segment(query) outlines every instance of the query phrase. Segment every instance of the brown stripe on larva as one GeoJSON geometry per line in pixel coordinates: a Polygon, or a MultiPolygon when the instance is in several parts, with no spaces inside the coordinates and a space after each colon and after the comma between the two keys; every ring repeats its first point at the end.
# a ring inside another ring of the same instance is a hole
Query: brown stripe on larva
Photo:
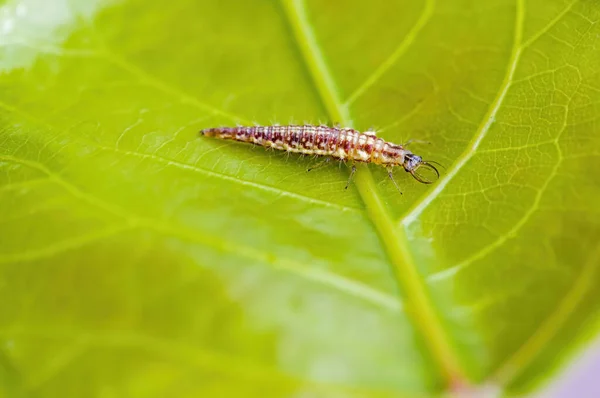
{"type": "Polygon", "coordinates": [[[378,164],[387,167],[391,174],[391,169],[395,166],[401,166],[415,177],[419,182],[430,183],[433,182],[417,173],[417,169],[421,168],[430,169],[439,177],[439,173],[432,163],[424,160],[402,146],[379,138],[373,131],[361,132],[351,128],[330,127],[325,125],[307,125],[302,125],[235,127],[208,128],[201,131],[202,135],[224,139],[251,143],[288,152],[322,156],[330,156],[336,159],[378,164]]]}

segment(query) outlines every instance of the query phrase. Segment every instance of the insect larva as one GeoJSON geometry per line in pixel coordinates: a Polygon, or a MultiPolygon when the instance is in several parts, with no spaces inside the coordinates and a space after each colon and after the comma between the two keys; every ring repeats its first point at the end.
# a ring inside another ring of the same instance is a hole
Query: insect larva
{"type": "Polygon", "coordinates": [[[282,126],[222,127],[204,129],[200,131],[201,135],[223,139],[251,143],[266,147],[293,153],[322,156],[326,157],[323,163],[333,158],[343,161],[352,161],[352,168],[346,189],[356,170],[355,162],[372,163],[386,167],[389,177],[399,190],[392,173],[393,167],[401,166],[419,182],[429,184],[433,182],[427,179],[417,172],[421,168],[431,169],[439,179],[439,173],[432,163],[438,163],[431,161],[425,161],[419,156],[414,154],[403,146],[386,141],[376,136],[374,131],[360,132],[351,128],[330,127],[325,125],[286,125],[282,126]]]}

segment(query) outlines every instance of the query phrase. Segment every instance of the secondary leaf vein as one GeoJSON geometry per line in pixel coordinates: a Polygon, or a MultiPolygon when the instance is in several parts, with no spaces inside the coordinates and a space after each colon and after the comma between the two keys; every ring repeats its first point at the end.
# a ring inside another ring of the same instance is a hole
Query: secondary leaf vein
{"type": "Polygon", "coordinates": [[[343,106],[347,107],[353,103],[381,78],[407,51],[414,42],[420,32],[430,19],[435,7],[435,0],[426,0],[420,16],[397,48],[349,97],[343,106]]]}
{"type": "Polygon", "coordinates": [[[114,236],[121,232],[132,229],[132,225],[123,225],[112,227],[86,234],[55,242],[47,246],[39,248],[31,248],[21,252],[4,254],[0,254],[0,264],[20,262],[26,262],[49,258],[68,251],[76,250],[90,244],[109,237],[114,236]]]}
{"type": "Polygon", "coordinates": [[[267,185],[244,180],[228,175],[185,163],[180,162],[157,155],[144,153],[135,151],[124,150],[107,146],[97,145],[99,149],[134,157],[153,160],[153,161],[181,169],[186,170],[229,181],[249,187],[274,193],[280,196],[290,197],[301,201],[326,207],[334,208],[346,212],[346,211],[359,212],[358,208],[340,205],[335,203],[306,196],[267,185]]]}
{"type": "Polygon", "coordinates": [[[521,347],[500,366],[496,372],[490,378],[494,383],[502,385],[507,385],[519,375],[521,371],[527,367],[547,346],[565,324],[570,315],[572,314],[591,287],[596,279],[594,275],[597,270],[600,259],[600,246],[597,246],[587,262],[583,265],[580,273],[576,281],[563,298],[558,302],[555,310],[541,323],[539,327],[521,347]]]}
{"type": "MultiPolygon", "coordinates": [[[[360,282],[323,270],[307,267],[292,260],[281,258],[275,261],[269,259],[269,255],[251,247],[241,245],[238,241],[235,245],[209,234],[203,234],[198,231],[185,229],[180,226],[174,227],[154,219],[144,218],[112,205],[88,193],[84,192],[64,179],[63,177],[37,162],[17,158],[13,156],[0,155],[0,159],[24,165],[42,172],[76,198],[123,218],[127,222],[121,229],[131,229],[135,227],[144,227],[161,234],[175,237],[193,242],[269,265],[274,268],[284,270],[302,277],[306,280],[316,282],[334,289],[351,296],[393,311],[400,311],[401,307],[396,298],[360,282]]],[[[120,231],[108,230],[91,235],[55,243],[49,247],[24,253],[10,254],[0,258],[0,263],[19,261],[33,260],[44,257],[49,257],[77,247],[96,239],[109,236],[120,231]]]]}
{"type": "Polygon", "coordinates": [[[486,136],[496,119],[497,114],[501,107],[512,83],[522,52],[522,46],[521,46],[525,13],[524,0],[517,0],[513,47],[504,79],[495,98],[475,134],[474,138],[465,152],[459,156],[457,160],[444,176],[440,178],[435,186],[423,199],[419,200],[407,214],[402,219],[401,224],[405,228],[412,224],[429,205],[437,198],[438,198],[445,188],[469,161],[474,155],[483,140],[486,136]]]}

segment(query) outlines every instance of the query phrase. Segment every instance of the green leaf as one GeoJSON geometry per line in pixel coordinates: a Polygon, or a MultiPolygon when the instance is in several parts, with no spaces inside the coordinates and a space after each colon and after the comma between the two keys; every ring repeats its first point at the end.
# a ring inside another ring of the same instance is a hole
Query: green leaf
{"type": "Polygon", "coordinates": [[[229,0],[222,1],[94,0],[0,0],[0,395],[15,397],[156,397],[239,396],[399,397],[483,389],[512,395],[534,391],[599,332],[600,290],[593,288],[600,279],[600,173],[596,170],[600,153],[600,4],[584,0],[401,1],[229,0]],[[338,122],[364,130],[374,125],[388,141],[427,140],[432,145],[411,144],[410,150],[447,166],[436,184],[423,186],[398,169],[394,175],[404,194],[400,196],[382,168],[362,164],[347,191],[348,168],[332,165],[306,174],[313,160],[197,136],[201,128],[240,123],[338,122]]]}

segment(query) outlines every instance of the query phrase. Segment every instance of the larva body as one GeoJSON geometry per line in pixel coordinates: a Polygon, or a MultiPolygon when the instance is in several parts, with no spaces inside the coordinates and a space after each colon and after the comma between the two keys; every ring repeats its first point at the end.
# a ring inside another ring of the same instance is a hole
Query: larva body
{"type": "Polygon", "coordinates": [[[351,128],[330,127],[325,125],[288,125],[276,126],[247,126],[208,128],[200,131],[201,134],[206,136],[249,143],[293,153],[331,157],[344,161],[371,163],[384,166],[391,172],[391,168],[395,166],[403,166],[406,171],[411,173],[419,182],[431,183],[414,173],[419,167],[426,166],[433,170],[439,176],[437,170],[430,164],[401,145],[389,142],[377,137],[374,131],[360,132],[351,128]]]}
{"type": "Polygon", "coordinates": [[[326,126],[304,125],[287,125],[282,126],[227,127],[219,128],[213,128],[202,130],[202,135],[251,143],[269,148],[308,155],[330,156],[342,160],[348,160],[386,165],[397,165],[403,162],[403,152],[407,151],[401,146],[387,142],[376,136],[374,132],[367,132],[363,133],[351,128],[339,128],[326,126]]]}

